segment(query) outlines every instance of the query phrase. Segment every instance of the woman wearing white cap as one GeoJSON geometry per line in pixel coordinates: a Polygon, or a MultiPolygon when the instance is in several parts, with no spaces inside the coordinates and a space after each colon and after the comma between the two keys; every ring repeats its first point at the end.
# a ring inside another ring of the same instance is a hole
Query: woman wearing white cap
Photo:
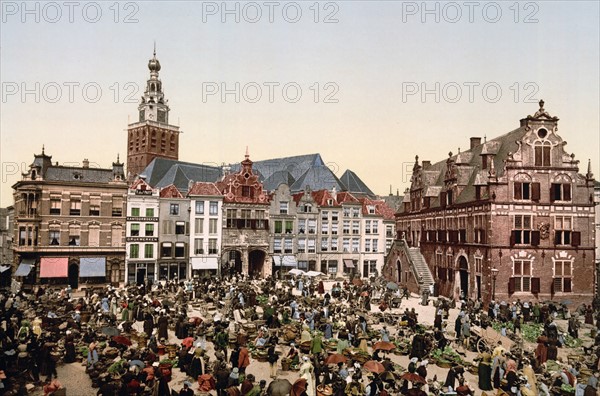
{"type": "Polygon", "coordinates": [[[315,383],[313,375],[314,371],[314,368],[308,356],[303,356],[303,362],[300,368],[300,378],[304,378],[307,382],[306,391],[307,396],[316,396],[315,383]]]}

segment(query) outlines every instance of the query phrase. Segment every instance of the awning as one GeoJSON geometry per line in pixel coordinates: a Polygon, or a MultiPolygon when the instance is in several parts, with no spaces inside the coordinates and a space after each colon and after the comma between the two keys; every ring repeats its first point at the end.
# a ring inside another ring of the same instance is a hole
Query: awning
{"type": "Polygon", "coordinates": [[[7,265],[6,266],[4,265],[0,265],[0,273],[2,273],[10,269],[11,267],[7,265]]]}
{"type": "Polygon", "coordinates": [[[192,270],[214,270],[218,269],[218,261],[217,257],[192,257],[192,270]]]}
{"type": "Polygon", "coordinates": [[[26,258],[21,260],[21,264],[26,264],[32,266],[36,265],[35,264],[35,259],[30,258],[26,258]]]}
{"type": "Polygon", "coordinates": [[[68,257],[42,257],[40,265],[40,278],[55,278],[68,277],[68,257]]]}
{"type": "Polygon", "coordinates": [[[295,257],[296,256],[287,255],[283,256],[278,256],[276,263],[275,261],[275,265],[279,265],[289,267],[297,267],[297,261],[295,257]]]}
{"type": "Polygon", "coordinates": [[[33,266],[29,264],[21,263],[17,269],[17,270],[14,275],[15,276],[28,276],[33,266]]]}
{"type": "Polygon", "coordinates": [[[89,258],[85,257],[80,259],[79,276],[82,277],[106,277],[106,261],[105,257],[93,257],[89,258]]]}
{"type": "Polygon", "coordinates": [[[343,261],[346,268],[355,268],[355,266],[352,259],[344,259],[343,261]]]}

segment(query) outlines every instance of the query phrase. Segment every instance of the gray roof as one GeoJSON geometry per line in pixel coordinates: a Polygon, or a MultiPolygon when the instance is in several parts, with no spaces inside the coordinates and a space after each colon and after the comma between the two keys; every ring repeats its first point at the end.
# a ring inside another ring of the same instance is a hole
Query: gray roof
{"type": "Polygon", "coordinates": [[[172,184],[176,186],[180,192],[186,192],[190,181],[199,182],[214,182],[220,179],[221,175],[221,167],[199,164],[185,162],[157,157],[151,161],[149,165],[140,174],[145,176],[147,182],[154,187],[162,188],[172,184]]]}
{"type": "MultiPolygon", "coordinates": [[[[316,166],[326,165],[319,154],[309,154],[307,155],[302,155],[257,161],[253,162],[253,170],[257,171],[262,175],[262,179],[265,180],[269,179],[272,175],[278,172],[285,171],[287,172],[296,180],[302,176],[308,170],[316,166]]],[[[230,164],[232,172],[238,171],[241,167],[240,163],[230,164]]]]}
{"type": "Polygon", "coordinates": [[[292,193],[304,191],[306,186],[310,186],[311,190],[316,191],[325,189],[330,190],[334,188],[338,191],[342,191],[346,188],[340,180],[339,180],[328,166],[323,165],[319,166],[314,166],[306,171],[290,186],[290,190],[292,193]]]}
{"type": "Polygon", "coordinates": [[[90,183],[105,183],[112,182],[114,178],[112,169],[90,168],[58,166],[51,166],[47,168],[44,178],[47,181],[79,182],[90,183]]]}
{"type": "Polygon", "coordinates": [[[291,173],[285,170],[281,170],[273,173],[267,178],[263,182],[263,187],[268,191],[272,191],[276,189],[281,184],[285,184],[291,187],[295,181],[295,180],[291,173]]]}
{"type": "Polygon", "coordinates": [[[358,193],[365,194],[370,196],[374,196],[373,192],[367,186],[354,172],[350,170],[346,170],[340,178],[341,182],[343,183],[346,188],[346,190],[352,193],[358,193]]]}

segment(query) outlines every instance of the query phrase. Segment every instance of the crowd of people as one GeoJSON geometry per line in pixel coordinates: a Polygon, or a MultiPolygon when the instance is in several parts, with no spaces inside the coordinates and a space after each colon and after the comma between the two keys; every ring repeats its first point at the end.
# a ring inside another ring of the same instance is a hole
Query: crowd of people
{"type": "Polygon", "coordinates": [[[76,390],[63,388],[56,365],[79,364],[85,368],[86,379],[99,395],[190,395],[209,392],[221,396],[254,396],[263,395],[321,396],[452,395],[473,395],[481,391],[494,392],[497,388],[509,395],[550,395],[556,389],[572,389],[577,396],[589,396],[598,390],[598,363],[600,336],[582,348],[579,361],[561,361],[557,350],[565,345],[566,334],[578,339],[580,327],[587,326],[595,334],[600,320],[591,304],[572,311],[562,304],[532,302],[491,302],[486,310],[480,300],[453,301],[442,297],[430,299],[428,289],[422,298],[413,297],[414,302],[435,306],[432,324],[419,319],[420,306],[401,302],[411,294],[406,289],[379,279],[366,280],[324,281],[320,278],[295,276],[284,279],[251,279],[239,276],[161,282],[117,288],[109,287],[85,288],[85,292],[39,285],[31,293],[3,291],[0,298],[0,395],[51,394],[78,394],[76,390]],[[500,336],[512,339],[511,347],[501,341],[485,350],[478,350],[476,329],[486,329],[496,324],[500,336]],[[435,351],[445,351],[448,346],[461,353],[463,360],[431,375],[431,363],[435,361],[435,351]],[[537,339],[537,347],[527,348],[520,335],[522,325],[536,322],[543,330],[537,339]],[[468,383],[469,369],[475,374],[477,384],[468,383]],[[407,355],[408,362],[402,366],[397,355],[407,355]],[[557,323],[558,319],[567,321],[566,332],[557,323]],[[451,324],[451,311],[457,313],[451,324]]]}

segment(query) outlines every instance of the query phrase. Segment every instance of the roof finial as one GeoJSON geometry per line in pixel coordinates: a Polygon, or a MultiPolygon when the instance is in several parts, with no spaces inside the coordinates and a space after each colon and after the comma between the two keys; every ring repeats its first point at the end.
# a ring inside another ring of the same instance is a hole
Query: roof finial
{"type": "Polygon", "coordinates": [[[117,163],[121,162],[120,161],[120,157],[118,152],[117,157],[117,163]]]}
{"type": "Polygon", "coordinates": [[[484,135],[484,143],[488,142],[487,141],[487,137],[488,136],[484,135]]]}
{"type": "Polygon", "coordinates": [[[156,55],[156,40],[154,40],[154,45],[153,52],[154,58],[156,55]]]}
{"type": "Polygon", "coordinates": [[[42,150],[42,155],[46,154],[45,153],[45,146],[43,143],[42,150]]]}
{"type": "Polygon", "coordinates": [[[586,177],[589,180],[593,179],[592,167],[591,163],[591,159],[588,159],[588,165],[586,177]]]}
{"type": "Polygon", "coordinates": [[[249,150],[247,145],[246,147],[245,158],[248,159],[249,159],[249,150]]]}
{"type": "Polygon", "coordinates": [[[542,98],[539,102],[540,111],[543,111],[544,109],[544,105],[545,103],[543,99],[542,98]]]}
{"type": "Polygon", "coordinates": [[[460,147],[458,147],[458,154],[460,154],[460,147]]]}

